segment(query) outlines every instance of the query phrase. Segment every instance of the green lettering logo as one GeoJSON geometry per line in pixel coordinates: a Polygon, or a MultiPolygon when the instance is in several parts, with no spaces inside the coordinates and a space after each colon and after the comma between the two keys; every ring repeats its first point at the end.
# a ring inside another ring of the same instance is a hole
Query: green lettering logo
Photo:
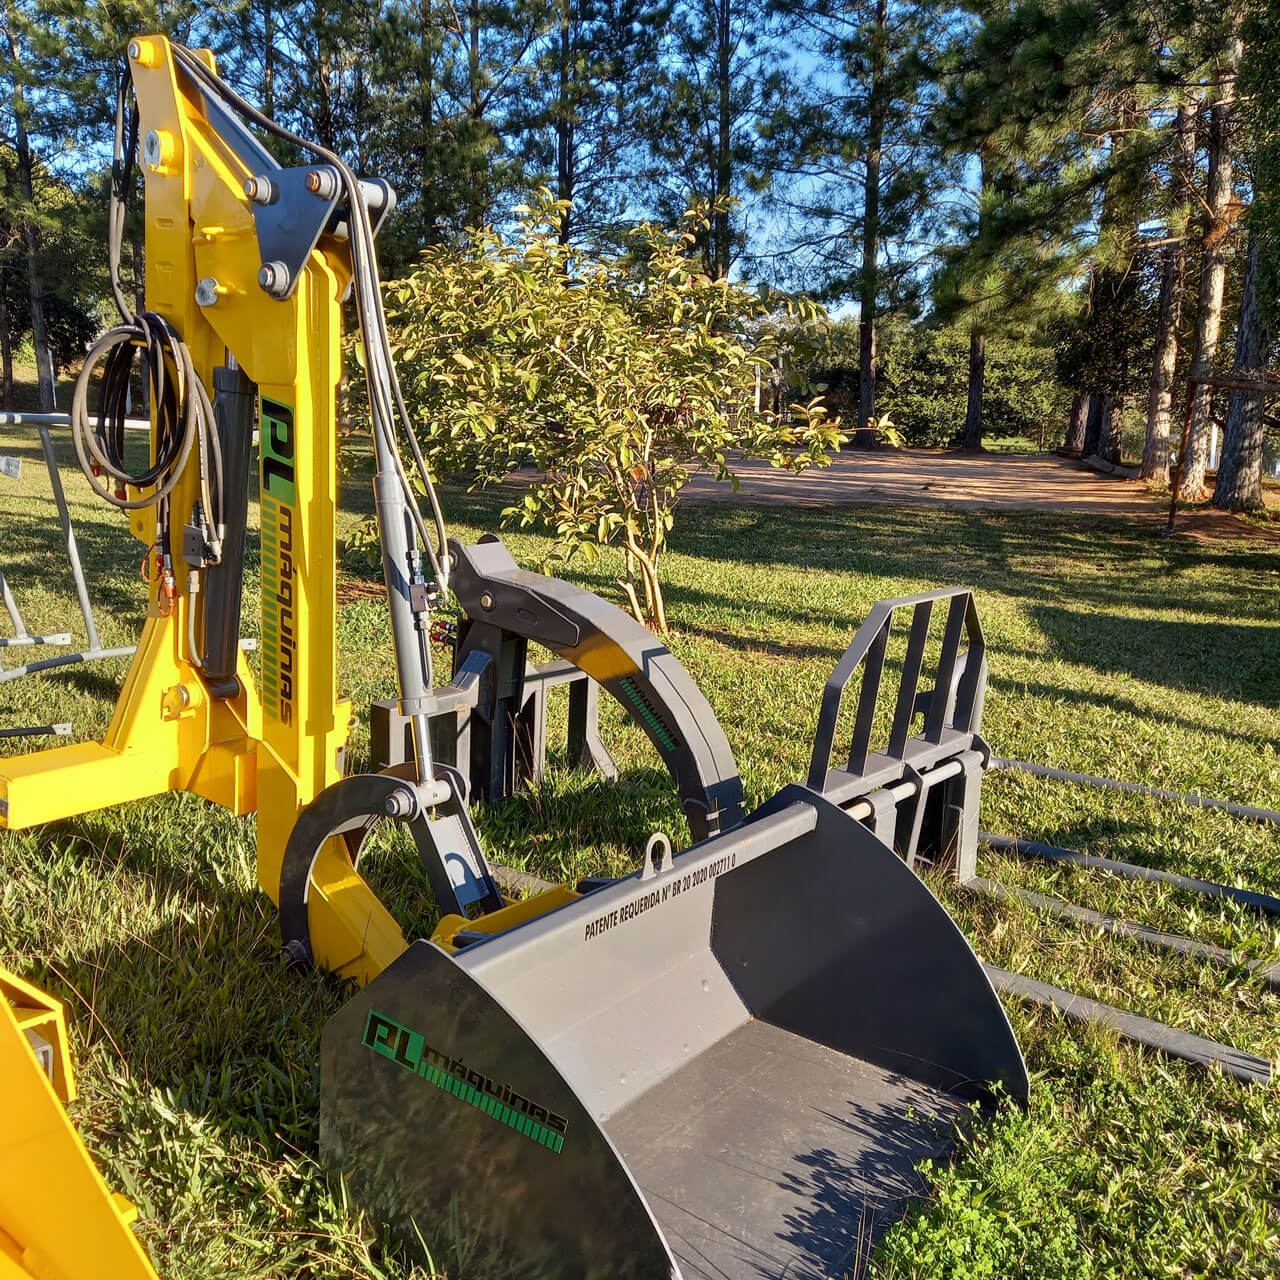
{"type": "Polygon", "coordinates": [[[524,1096],[428,1046],[421,1035],[372,1009],[367,1017],[362,1042],[365,1047],[406,1069],[442,1091],[453,1096],[556,1154],[561,1153],[568,1124],[565,1118],[533,1102],[524,1096]]]}
{"type": "Polygon", "coordinates": [[[261,404],[260,444],[263,494],[268,494],[291,506],[296,504],[295,467],[296,445],[294,413],[291,408],[263,396],[261,404]]]}

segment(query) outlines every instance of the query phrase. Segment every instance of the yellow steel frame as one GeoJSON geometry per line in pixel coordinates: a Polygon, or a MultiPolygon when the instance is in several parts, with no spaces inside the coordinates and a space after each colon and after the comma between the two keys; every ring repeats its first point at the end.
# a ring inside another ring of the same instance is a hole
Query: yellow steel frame
{"type": "MultiPolygon", "coordinates": [[[[288,301],[271,299],[256,283],[260,262],[251,207],[242,190],[247,171],[206,116],[203,98],[177,66],[167,39],[149,35],[129,45],[142,137],[154,132],[159,145],[145,165],[146,306],[169,321],[189,346],[197,372],[207,385],[230,351],[267,400],[291,416],[295,474],[291,500],[263,497],[264,696],[240,655],[241,696],[228,702],[212,699],[186,653],[185,595],[166,614],[158,586],[152,590],[146,624],[104,740],[70,745],[0,762],[0,825],[23,828],[178,789],[193,792],[240,814],[258,812],[258,876],[261,887],[277,903],[282,855],[299,810],[340,776],[340,756],[351,728],[350,706],[337,695],[335,619],[336,391],[341,372],[340,304],[351,270],[345,241],[323,236],[288,301]],[[219,281],[216,303],[202,307],[194,300],[198,280],[219,281]]],[[[308,897],[312,950],[317,962],[343,976],[366,983],[407,946],[398,925],[351,865],[342,840],[334,839],[319,854],[308,897]]],[[[198,491],[195,449],[172,497],[171,546],[181,548],[183,526],[198,491]]],[[[154,508],[131,513],[131,531],[148,548],[156,542],[154,508]]]]}
{"type": "Polygon", "coordinates": [[[74,1100],[75,1092],[62,1003],[0,968],[0,1097],[5,1101],[0,1123],[0,1280],[71,1280],[90,1276],[108,1280],[155,1280],[155,1273],[129,1227],[137,1215],[133,1204],[108,1188],[67,1117],[62,1104],[74,1100]],[[32,1049],[29,1033],[37,1034],[52,1049],[52,1070],[47,1076],[32,1049]]]}

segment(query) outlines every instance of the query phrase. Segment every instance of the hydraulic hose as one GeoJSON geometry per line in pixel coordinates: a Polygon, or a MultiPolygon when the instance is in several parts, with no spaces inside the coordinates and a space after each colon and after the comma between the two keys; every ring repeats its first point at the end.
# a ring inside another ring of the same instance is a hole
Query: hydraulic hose
{"type": "MultiPolygon", "coordinates": [[[[93,490],[107,502],[123,510],[158,507],[158,537],[167,540],[169,498],[195,449],[199,460],[200,493],[198,518],[207,531],[205,561],[214,565],[220,560],[223,517],[222,457],[209,395],[196,372],[190,352],[179,334],[163,317],[153,312],[133,313],[120,281],[120,263],[133,157],[137,144],[138,112],[125,112],[131,78],[126,70],[118,88],[108,223],[108,258],[112,291],[122,322],[102,335],[89,351],[72,393],[71,426],[78,462],[93,490]],[[124,453],[129,388],[138,354],[155,413],[155,462],[131,472],[124,453]],[[89,388],[99,366],[102,374],[97,419],[92,421],[88,403],[89,388]],[[134,498],[127,495],[130,488],[144,491],[134,498]]],[[[173,556],[166,540],[160,551],[170,575],[173,556]]]]}
{"type": "Polygon", "coordinates": [[[372,221],[356,175],[338,154],[296,134],[267,117],[211,71],[190,49],[174,44],[173,55],[194,81],[256,127],[335,168],[342,183],[347,211],[357,316],[367,364],[367,384],[373,429],[381,434],[416,531],[426,550],[440,592],[447,593],[450,566],[447,548],[447,532],[434,483],[412,426],[395,367],[385,318],[372,221]],[[420,484],[430,505],[435,537],[429,532],[397,445],[401,437],[409,447],[420,484]]]}

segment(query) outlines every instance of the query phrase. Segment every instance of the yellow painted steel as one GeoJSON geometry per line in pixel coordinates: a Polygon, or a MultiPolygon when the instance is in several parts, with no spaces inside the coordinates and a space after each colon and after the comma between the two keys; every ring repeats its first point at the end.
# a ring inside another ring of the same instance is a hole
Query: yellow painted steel
{"type": "Polygon", "coordinates": [[[62,1004],[4,969],[0,969],[0,1097],[5,1101],[0,1124],[0,1280],[155,1280],[156,1274],[129,1227],[137,1215],[131,1203],[109,1189],[67,1117],[63,1104],[76,1096],[62,1004]],[[49,1048],[52,1069],[46,1074],[28,1033],[35,1033],[49,1048]]]}
{"type": "Polygon", "coordinates": [[[459,949],[454,942],[455,935],[462,931],[489,934],[498,934],[575,900],[580,896],[574,889],[566,885],[557,885],[522,900],[504,899],[504,907],[484,914],[473,920],[452,913],[441,918],[432,935],[431,941],[452,954],[459,949]]]}
{"type": "MultiPolygon", "coordinates": [[[[346,240],[323,236],[289,300],[272,299],[256,283],[260,262],[252,211],[242,186],[249,173],[208,119],[201,93],[176,64],[167,39],[146,35],[129,45],[142,137],[157,136],[145,166],[146,308],[163,316],[180,334],[206,387],[229,351],[259,389],[264,412],[290,421],[295,473],[291,494],[263,494],[263,689],[240,656],[241,695],[232,701],[213,700],[186,654],[187,598],[181,592],[169,612],[158,585],[152,588],[147,621],[108,732],[100,743],[75,744],[0,762],[0,824],[15,830],[177,789],[193,792],[238,814],[258,811],[258,883],[277,902],[282,855],[300,809],[340,776],[340,759],[351,728],[350,707],[336,692],[336,391],[341,372],[340,301],[350,279],[346,240]],[[204,308],[195,301],[196,282],[207,277],[218,281],[217,302],[204,308]]],[[[317,963],[363,984],[405,950],[403,932],[351,865],[342,840],[333,840],[318,858],[308,901],[312,950],[317,963]]],[[[193,451],[171,500],[171,545],[177,549],[198,488],[197,451],[193,451]]],[[[149,549],[156,541],[154,508],[130,513],[131,532],[149,549]]]]}

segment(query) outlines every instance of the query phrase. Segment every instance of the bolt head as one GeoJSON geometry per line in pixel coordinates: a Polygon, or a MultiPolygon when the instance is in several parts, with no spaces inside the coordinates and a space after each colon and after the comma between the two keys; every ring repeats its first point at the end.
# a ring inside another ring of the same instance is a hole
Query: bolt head
{"type": "Polygon", "coordinates": [[[277,259],[262,265],[259,273],[258,280],[261,288],[274,297],[282,299],[287,295],[290,282],[290,274],[286,265],[277,259]]]}
{"type": "Polygon", "coordinates": [[[254,203],[261,205],[274,203],[278,195],[271,180],[264,176],[251,176],[245,180],[243,186],[244,194],[254,203]]]}
{"type": "Polygon", "coordinates": [[[136,60],[140,57],[141,47],[137,40],[131,40],[128,45],[128,55],[130,59],[136,60]]]}
{"type": "Polygon", "coordinates": [[[483,591],[480,597],[480,605],[487,611],[493,610],[495,604],[495,599],[492,593],[488,591],[483,591]]]}
{"type": "Polygon", "coordinates": [[[218,281],[212,277],[205,277],[198,282],[195,292],[195,300],[200,307],[209,307],[215,305],[218,299],[218,281]]]}

